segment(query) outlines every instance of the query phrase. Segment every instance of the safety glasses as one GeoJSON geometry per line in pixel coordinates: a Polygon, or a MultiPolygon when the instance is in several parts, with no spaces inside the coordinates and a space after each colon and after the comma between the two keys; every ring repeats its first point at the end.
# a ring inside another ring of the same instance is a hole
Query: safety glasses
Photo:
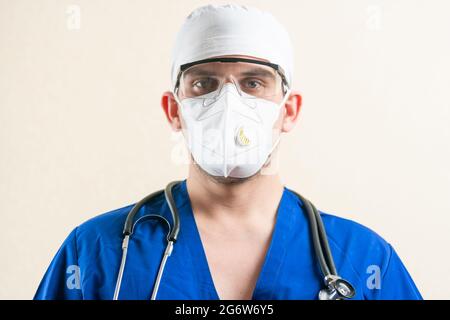
{"type": "Polygon", "coordinates": [[[187,98],[214,98],[218,96],[226,83],[231,83],[235,85],[236,89],[240,94],[249,98],[260,98],[272,100],[282,99],[287,90],[288,86],[284,73],[281,67],[276,64],[258,60],[239,58],[212,58],[181,65],[174,91],[180,100],[187,98]]]}

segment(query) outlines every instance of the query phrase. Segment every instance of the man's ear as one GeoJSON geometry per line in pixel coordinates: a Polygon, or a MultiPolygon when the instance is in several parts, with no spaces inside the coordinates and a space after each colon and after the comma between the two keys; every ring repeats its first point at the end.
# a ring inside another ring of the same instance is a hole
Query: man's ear
{"type": "Polygon", "coordinates": [[[301,108],[302,101],[302,97],[298,91],[292,90],[284,106],[285,110],[284,111],[284,116],[282,120],[281,129],[282,132],[288,132],[292,130],[299,119],[299,115],[301,108]]]}
{"type": "Polygon", "coordinates": [[[173,130],[177,132],[181,130],[181,120],[179,111],[179,107],[176,101],[172,92],[168,91],[167,91],[163,93],[161,100],[161,105],[164,112],[169,123],[173,130]]]}

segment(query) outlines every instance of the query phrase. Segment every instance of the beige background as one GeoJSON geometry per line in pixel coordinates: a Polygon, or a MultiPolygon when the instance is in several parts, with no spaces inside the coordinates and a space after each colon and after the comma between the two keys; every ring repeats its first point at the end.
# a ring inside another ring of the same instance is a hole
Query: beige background
{"type": "MultiPolygon", "coordinates": [[[[187,14],[196,7],[213,1],[14,0],[0,0],[0,278],[0,298],[31,299],[52,257],[71,229],[91,217],[135,202],[145,195],[164,186],[171,179],[184,178],[187,166],[177,164],[177,149],[180,145],[179,136],[171,134],[159,105],[161,93],[169,88],[170,52],[176,32],[187,14]]],[[[281,171],[286,185],[308,197],[323,211],[355,220],[370,227],[394,245],[425,298],[450,298],[449,246],[450,242],[450,127],[450,1],[374,0],[278,1],[241,1],[271,11],[289,29],[296,51],[295,88],[302,91],[304,102],[299,125],[281,143],[281,171]]]]}

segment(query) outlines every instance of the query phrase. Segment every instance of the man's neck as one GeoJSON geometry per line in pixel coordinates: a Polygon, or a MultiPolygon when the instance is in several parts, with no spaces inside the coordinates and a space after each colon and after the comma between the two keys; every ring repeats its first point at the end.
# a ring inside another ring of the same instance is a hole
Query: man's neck
{"type": "Polygon", "coordinates": [[[268,175],[258,175],[242,182],[234,183],[224,183],[218,182],[207,176],[196,167],[191,164],[187,181],[187,187],[193,211],[197,215],[201,215],[205,218],[212,221],[228,221],[237,220],[240,222],[247,222],[251,223],[256,219],[260,221],[265,220],[273,221],[284,190],[284,187],[278,174],[268,175]]]}

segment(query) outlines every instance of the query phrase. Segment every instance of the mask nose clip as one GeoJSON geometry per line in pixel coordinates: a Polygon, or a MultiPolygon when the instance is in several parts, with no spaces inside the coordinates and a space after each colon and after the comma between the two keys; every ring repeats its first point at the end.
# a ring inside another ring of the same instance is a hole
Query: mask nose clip
{"type": "Polygon", "coordinates": [[[203,107],[208,107],[225,95],[233,95],[241,100],[244,104],[253,109],[257,108],[256,107],[256,101],[253,101],[253,99],[240,99],[243,98],[256,98],[249,95],[244,92],[240,89],[238,85],[233,78],[232,81],[224,83],[221,87],[215,91],[215,94],[213,94],[209,97],[203,99],[203,107]]]}
{"type": "Polygon", "coordinates": [[[212,104],[219,99],[224,95],[228,93],[233,93],[232,91],[232,87],[236,88],[235,89],[235,92],[239,94],[239,91],[236,86],[233,81],[233,83],[227,83],[217,90],[211,94],[208,94],[209,97],[203,99],[203,106],[206,107],[210,106],[212,104]]]}

